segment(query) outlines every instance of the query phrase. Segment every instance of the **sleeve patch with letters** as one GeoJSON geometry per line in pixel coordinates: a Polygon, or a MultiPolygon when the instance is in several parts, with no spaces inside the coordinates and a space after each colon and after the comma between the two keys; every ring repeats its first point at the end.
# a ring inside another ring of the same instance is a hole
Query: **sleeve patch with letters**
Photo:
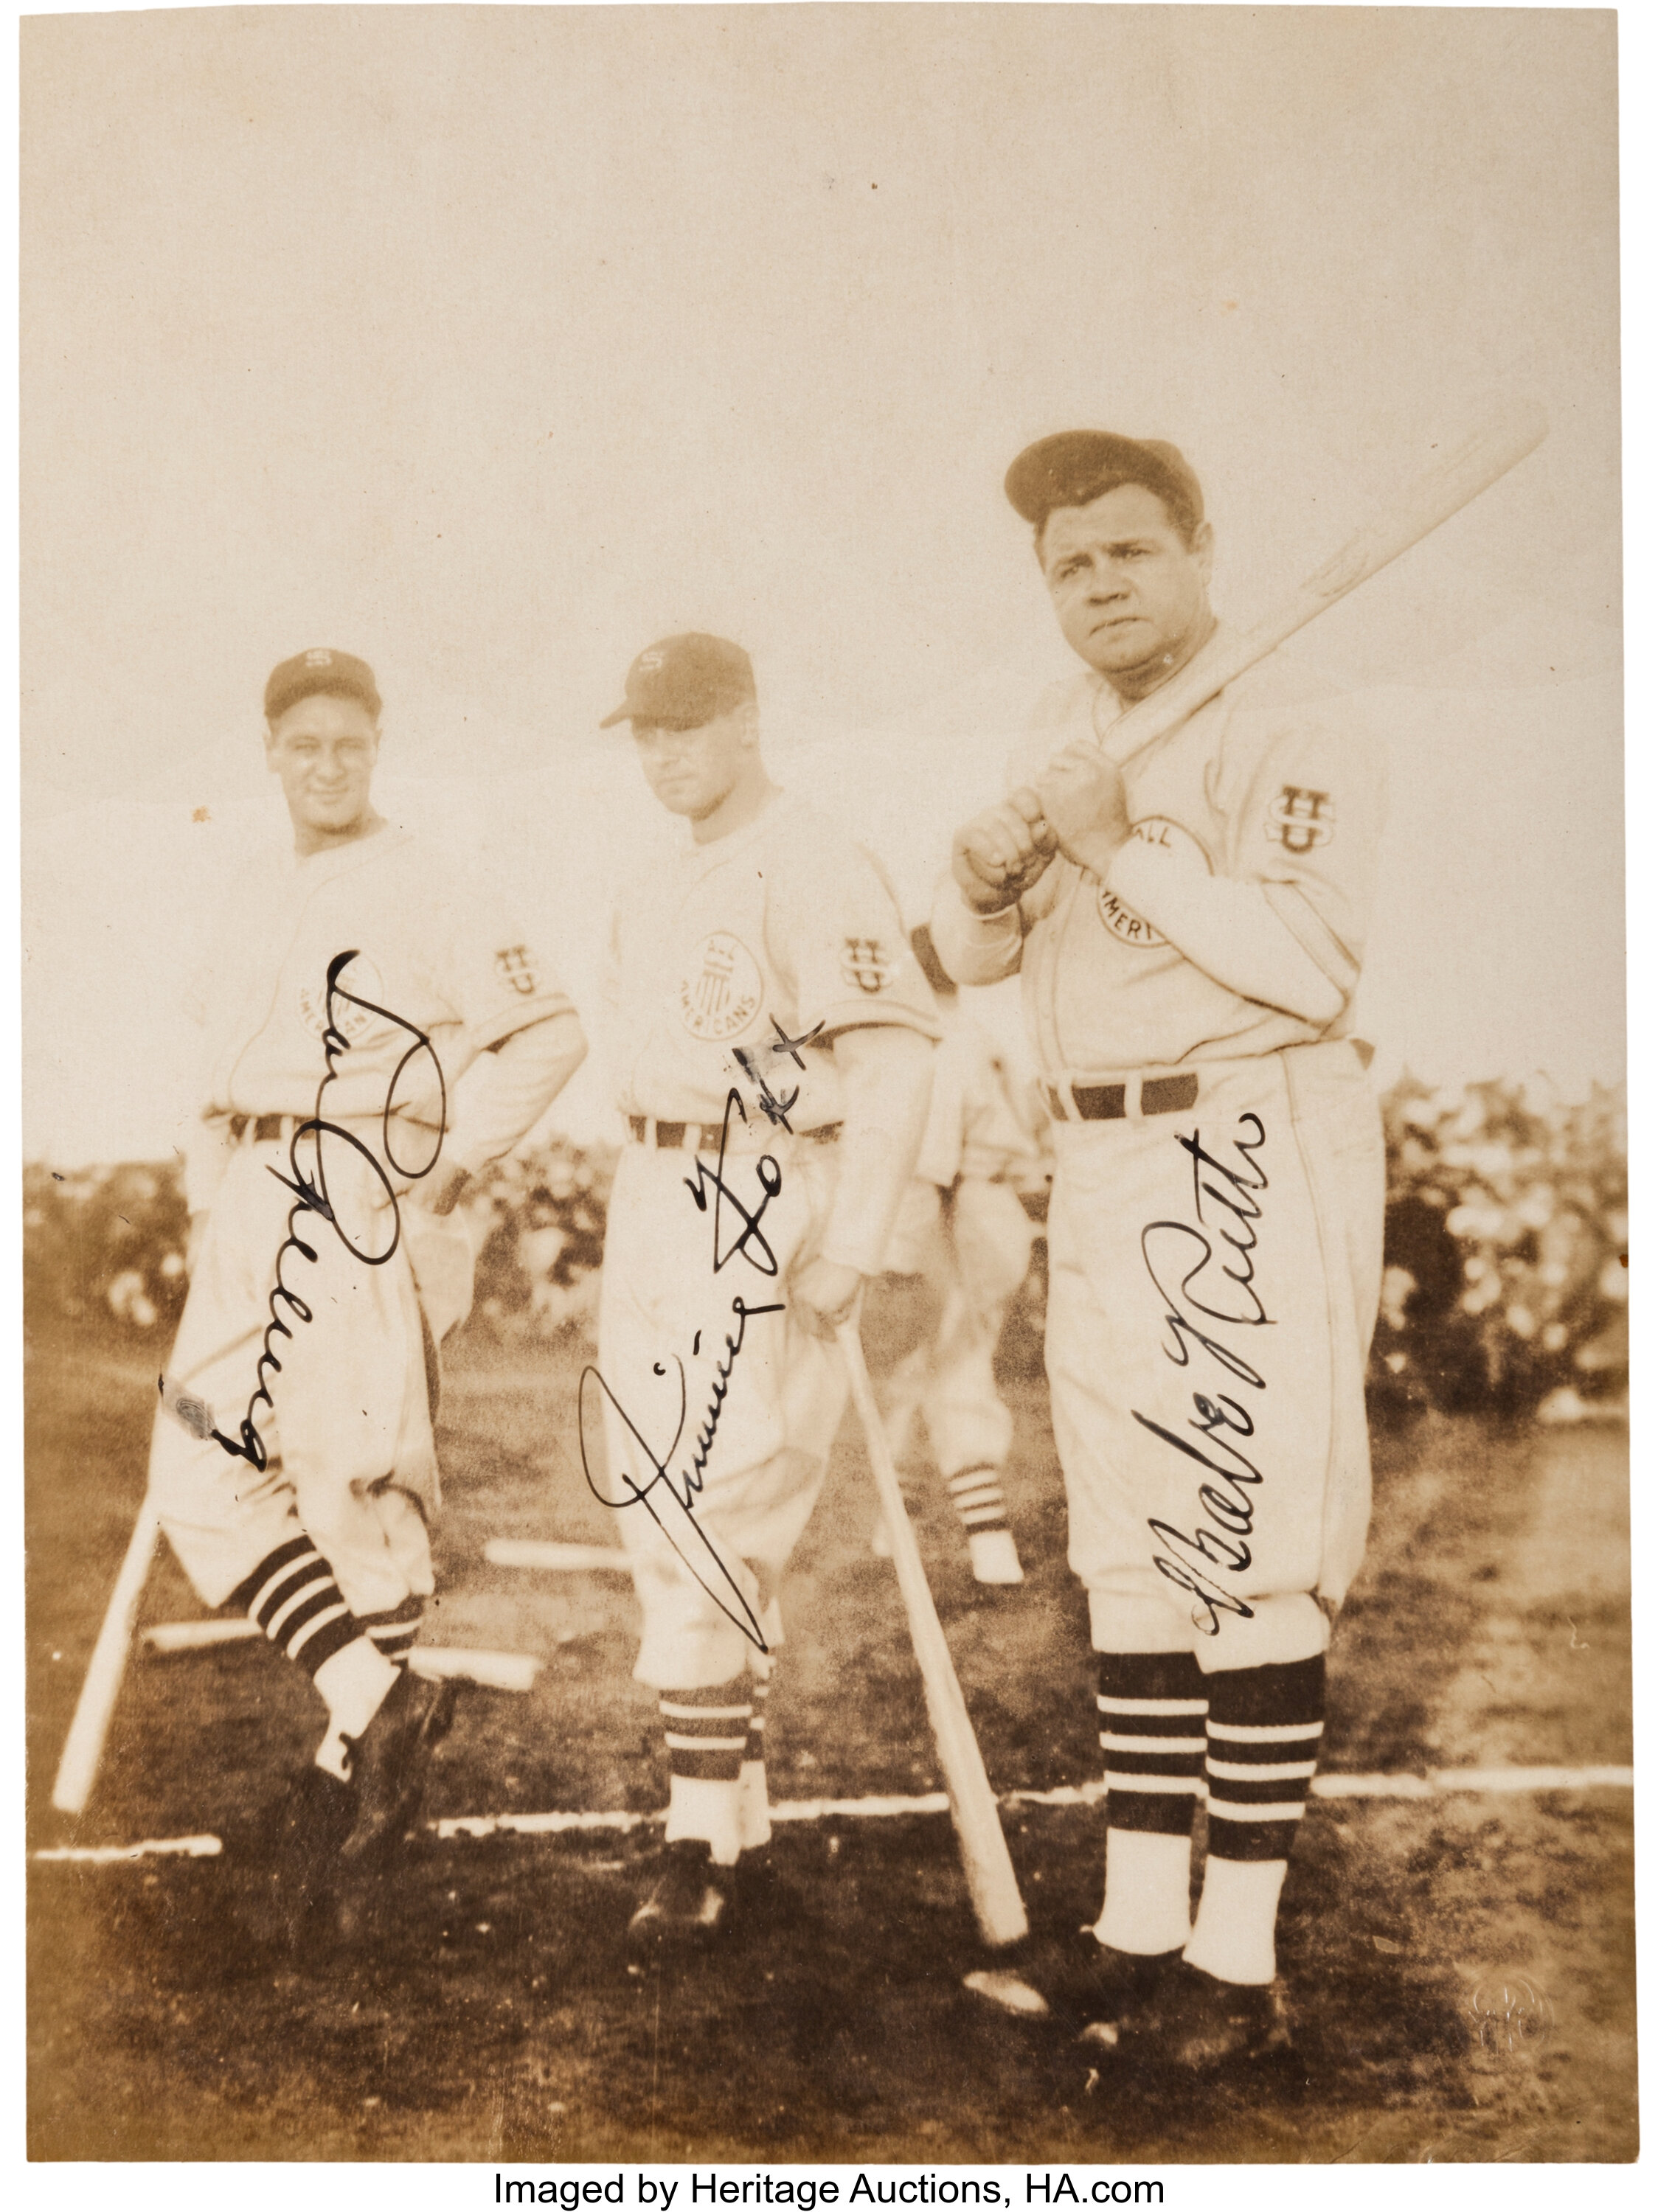
{"type": "Polygon", "coordinates": [[[533,995],[537,988],[537,978],[526,946],[520,945],[498,951],[495,956],[495,965],[505,981],[521,995],[533,995]]]}
{"type": "Polygon", "coordinates": [[[1269,841],[1279,842],[1291,854],[1304,854],[1333,840],[1335,809],[1331,793],[1302,787],[1285,785],[1270,807],[1265,833],[1269,841]]]}
{"type": "Polygon", "coordinates": [[[893,980],[893,968],[885,946],[879,939],[850,937],[844,940],[840,965],[843,980],[866,994],[875,995],[887,988],[893,980]]]}

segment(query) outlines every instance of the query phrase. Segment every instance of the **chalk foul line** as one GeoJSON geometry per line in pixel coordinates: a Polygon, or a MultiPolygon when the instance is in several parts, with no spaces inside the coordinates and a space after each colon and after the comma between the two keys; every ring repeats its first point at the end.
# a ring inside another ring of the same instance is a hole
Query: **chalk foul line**
{"type": "MultiPolygon", "coordinates": [[[[1323,1774],[1314,1777],[1311,1794],[1320,1799],[1423,1800],[1458,1794],[1513,1795],[1585,1789],[1632,1790],[1635,1778],[1631,1766],[1434,1769],[1424,1774],[1323,1774]]],[[[451,1816],[427,1823],[441,1840],[479,1839],[498,1834],[535,1835],[589,1832],[626,1832],[661,1823],[666,1815],[660,1810],[648,1813],[621,1811],[557,1811],[451,1816]]],[[[948,1796],[942,1791],[917,1795],[780,1801],[769,1808],[773,1823],[810,1822],[831,1818],[875,1819],[941,1814],[948,1811],[948,1796]]],[[[39,1862],[116,1865],[149,1856],[217,1857],[224,1847],[216,1835],[195,1835],[103,1846],[64,1846],[38,1850],[30,1856],[39,1862]]],[[[1003,1792],[998,1802],[1006,1808],[1080,1807],[1099,1802],[1106,1792],[1102,1780],[1043,1790],[1003,1792]]]]}

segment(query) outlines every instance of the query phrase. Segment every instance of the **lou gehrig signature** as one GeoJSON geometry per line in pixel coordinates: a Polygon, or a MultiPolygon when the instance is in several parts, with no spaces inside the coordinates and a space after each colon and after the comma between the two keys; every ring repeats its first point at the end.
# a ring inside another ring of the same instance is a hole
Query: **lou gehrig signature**
{"type": "Polygon", "coordinates": [[[266,1376],[283,1372],[274,1340],[295,1337],[284,1312],[304,1325],[314,1320],[314,1311],[283,1277],[283,1261],[290,1250],[314,1266],[319,1254],[295,1229],[301,1218],[310,1213],[326,1224],[356,1260],[373,1267],[388,1263],[399,1246],[401,1224],[395,1189],[379,1156],[354,1133],[323,1117],[324,1097],[338,1076],[336,1056],[351,1049],[350,1041],[335,1024],[337,1000],[381,1018],[411,1039],[393,1071],[381,1110],[381,1149],[393,1173],[411,1183],[424,1178],[437,1164],[447,1125],[447,1095],[442,1070],[429,1036],[390,1010],[349,991],[338,979],[357,955],[354,948],[334,956],[326,969],[323,1043],[326,1065],[311,1117],[297,1123],[290,1143],[287,1175],[273,1166],[268,1171],[295,1194],[283,1242],[277,1253],[275,1282],[267,1304],[270,1316],[255,1372],[255,1384],[235,1438],[222,1432],[204,1401],[160,1380],[161,1393],[177,1418],[199,1438],[216,1441],[226,1453],[264,1471],[269,1455],[254,1420],[256,1407],[274,1408],[266,1376]],[[377,1225],[389,1217],[389,1235],[381,1249],[364,1249],[354,1238],[329,1194],[327,1152],[329,1143],[343,1145],[368,1167],[384,1196],[363,1209],[377,1225]],[[411,1165],[397,1158],[391,1134],[406,1072],[424,1055],[436,1080],[439,1109],[436,1139],[424,1164],[411,1165]],[[308,1175],[300,1164],[301,1146],[309,1146],[314,1164],[308,1175]]]}
{"type": "MultiPolygon", "coordinates": [[[[708,1407],[692,1433],[690,1457],[675,1473],[671,1470],[686,1434],[688,1403],[684,1361],[672,1356],[680,1389],[673,1434],[659,1452],[596,1366],[584,1367],[578,1391],[578,1440],[588,1486],[599,1501],[619,1511],[641,1504],[704,1590],[759,1650],[768,1650],[753,1608],[694,1514],[694,1500],[700,1494],[735,1369],[743,1349],[749,1321],[785,1311],[784,1300],[751,1306],[740,1292],[730,1302],[736,1330],[725,1335],[708,1407]],[[642,1486],[622,1468],[617,1476],[629,1494],[619,1498],[607,1494],[596,1480],[587,1448],[589,1384],[607,1400],[637,1443],[653,1473],[642,1486]]],[[[780,1264],[762,1226],[767,1208],[783,1190],[783,1171],[774,1155],[762,1152],[753,1166],[758,1190],[747,1204],[727,1179],[727,1153],[734,1111],[746,1125],[749,1116],[738,1090],[728,1090],[716,1164],[711,1170],[699,1156],[684,1183],[699,1212],[712,1215],[712,1272],[716,1277],[736,1257],[775,1284],[780,1264]]],[[[738,1062],[755,1085],[759,1108],[771,1124],[792,1131],[787,1116],[800,1097],[798,1086],[781,1097],[769,1085],[758,1049],[738,1050],[738,1062]]],[[[803,1071],[801,1048],[814,1042],[824,1024],[798,1037],[788,1035],[772,1016],[771,1054],[789,1056],[803,1071]]],[[[695,1332],[692,1357],[700,1355],[703,1331],[695,1332]]],[[[651,1372],[665,1380],[667,1367],[658,1360],[651,1372]]]]}
{"type": "MultiPolygon", "coordinates": [[[[1232,1143],[1237,1163],[1229,1166],[1206,1151],[1198,1131],[1175,1139],[1192,1158],[1194,1222],[1163,1220],[1146,1224],[1140,1238],[1144,1265],[1165,1308],[1167,1358],[1182,1368],[1191,1365],[1194,1348],[1210,1358],[1234,1387],[1265,1392],[1265,1378],[1213,1328],[1247,1329],[1274,1326],[1254,1285],[1255,1225],[1263,1217],[1258,1196],[1270,1187],[1256,1156],[1265,1145],[1265,1127],[1258,1115],[1244,1113],[1232,1143]],[[1215,1237],[1232,1255],[1217,1257],[1215,1237]],[[1222,1218],[1205,1215],[1206,1200],[1222,1218]]],[[[1153,1564],[1164,1577],[1193,1595],[1192,1622],[1204,1634],[1218,1634],[1223,1613],[1252,1619],[1253,1608],[1214,1578],[1213,1569],[1240,1575],[1249,1569],[1254,1511],[1251,1493],[1264,1476],[1234,1439],[1253,1439],[1255,1424],[1240,1399],[1217,1387],[1213,1395],[1192,1390],[1194,1443],[1135,1409],[1135,1420],[1217,1479],[1201,1482],[1196,1497],[1199,1512],[1190,1534],[1158,1518],[1148,1522],[1155,1536],[1175,1553],[1154,1552],[1153,1564]]]]}

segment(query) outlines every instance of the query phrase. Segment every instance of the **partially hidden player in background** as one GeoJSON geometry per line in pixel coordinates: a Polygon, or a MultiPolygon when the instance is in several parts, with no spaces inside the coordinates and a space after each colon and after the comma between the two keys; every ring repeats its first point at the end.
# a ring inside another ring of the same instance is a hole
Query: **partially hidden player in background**
{"type": "Polygon", "coordinates": [[[190,1288],[154,1427],[150,1492],[171,1543],[204,1603],[241,1607],[314,1682],[327,1713],[315,1767],[289,1802],[290,1839],[307,1882],[382,1863],[417,1806],[427,1753],[448,1723],[454,1686],[423,1681],[405,1663],[434,1582],[428,1533],[440,1498],[433,1433],[437,1342],[471,1304],[471,1252],[453,1206],[471,1175],[528,1131],[585,1055],[581,1025],[549,967],[437,846],[385,820],[371,803],[382,708],[372,670],[352,654],[317,647],[279,665],[265,690],[266,764],[280,782],[295,833],[292,858],[240,885],[191,1007],[204,1030],[204,1101],[186,1152],[191,1227],[190,1288]],[[267,1340],[278,1371],[265,1374],[272,1403],[250,1408],[269,1463],[228,1454],[202,1420],[237,1440],[267,1340]],[[289,1250],[295,1173],[314,1182],[320,1169],[340,1231],[317,1210],[293,1215],[289,1250]],[[343,1134],[294,1138],[296,1124],[319,1114],[343,1134]],[[332,1041],[337,1077],[318,1100],[332,1041]],[[331,996],[330,963],[350,951],[331,996]]]}
{"type": "MultiPolygon", "coordinates": [[[[934,993],[942,1025],[926,1133],[887,1257],[887,1275],[920,1276],[933,1293],[926,1334],[885,1376],[879,1395],[894,1462],[904,1459],[919,1421],[966,1535],[972,1572],[982,1585],[1016,1585],[1024,1578],[1003,1486],[1014,1434],[1014,1416],[997,1386],[994,1359],[1009,1306],[1026,1279],[1035,1231],[1020,1193],[1042,1188],[1046,1170],[1032,1103],[991,1038],[960,1006],[956,984],[940,964],[925,925],[911,932],[911,946],[934,993]]],[[[865,1315],[869,1334],[879,1335],[883,1292],[873,1292],[865,1315]]],[[[875,1548],[888,1548],[884,1521],[876,1525],[875,1548]]]]}
{"type": "Polygon", "coordinates": [[[608,1483],[644,1617],[636,1678],[658,1689],[670,1778],[665,1863],[629,1929],[636,1948],[710,1939],[729,1925],[736,1861],[771,1838],[762,1744],[765,1699],[781,1630],[777,1588],[818,1497],[849,1388],[832,1334],[878,1273],[925,1125],[938,1021],[888,886],[870,858],[814,809],[773,786],[760,750],[758,704],[749,656],[730,641],[696,632],[667,638],[638,655],[609,725],[627,720],[650,790],[687,827],[679,850],[620,888],[612,929],[608,989],[617,1100],[628,1133],[609,1202],[598,1328],[608,1483]]]}
{"type": "Polygon", "coordinates": [[[1085,430],[1044,439],[1014,461],[1005,488],[1027,524],[1064,635],[1087,667],[1045,696],[1010,769],[1010,796],[960,831],[932,926],[943,963],[964,983],[1021,973],[1029,1031],[1056,1127],[1045,1363],[1070,1517],[1070,1563],[1088,1589],[1107,1787],[1105,1904],[1074,1968],[1048,1969],[1057,2008],[1080,2007],[1099,2039],[1191,2068],[1281,2047],[1288,2037],[1274,1942],[1280,1892],[1320,1749],[1330,1626],[1362,1556],[1370,1501],[1362,1376],[1380,1285],[1384,1169],[1379,1115],[1348,1020],[1371,907],[1383,810],[1381,768],[1338,697],[1277,657],[1262,663],[1119,769],[1103,750],[1117,717],[1213,646],[1212,534],[1193,472],[1173,447],[1085,430]],[[1206,1785],[1209,1845],[1195,1926],[1189,1911],[1191,1826],[1206,1785]]]}

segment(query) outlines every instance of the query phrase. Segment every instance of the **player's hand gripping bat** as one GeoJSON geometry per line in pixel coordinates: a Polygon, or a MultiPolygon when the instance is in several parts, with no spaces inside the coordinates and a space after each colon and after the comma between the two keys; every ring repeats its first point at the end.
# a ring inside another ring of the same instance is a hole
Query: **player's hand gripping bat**
{"type": "Polygon", "coordinates": [[[893,1556],[924,1690],[975,1917],[984,1942],[997,1948],[1021,1940],[1028,1926],[995,1800],[926,1577],[867,1370],[856,1325],[846,1322],[836,1331],[891,1540],[893,1556]]]}
{"type": "MultiPolygon", "coordinates": [[[[1539,403],[1525,400],[1493,416],[1408,483],[1261,622],[1195,660],[1122,715],[1102,738],[1103,750],[1120,766],[1149,744],[1171,732],[1255,663],[1453,516],[1532,453],[1548,434],[1547,417],[1539,403]]],[[[1054,850],[1053,836],[1036,805],[1025,845],[1015,845],[1009,822],[997,819],[1034,794],[1024,791],[976,819],[956,837],[957,880],[967,871],[983,885],[984,900],[1006,905],[1015,878],[1021,892],[1041,870],[1033,856],[1054,850]]],[[[969,904],[980,903],[963,884],[969,904]]]]}

